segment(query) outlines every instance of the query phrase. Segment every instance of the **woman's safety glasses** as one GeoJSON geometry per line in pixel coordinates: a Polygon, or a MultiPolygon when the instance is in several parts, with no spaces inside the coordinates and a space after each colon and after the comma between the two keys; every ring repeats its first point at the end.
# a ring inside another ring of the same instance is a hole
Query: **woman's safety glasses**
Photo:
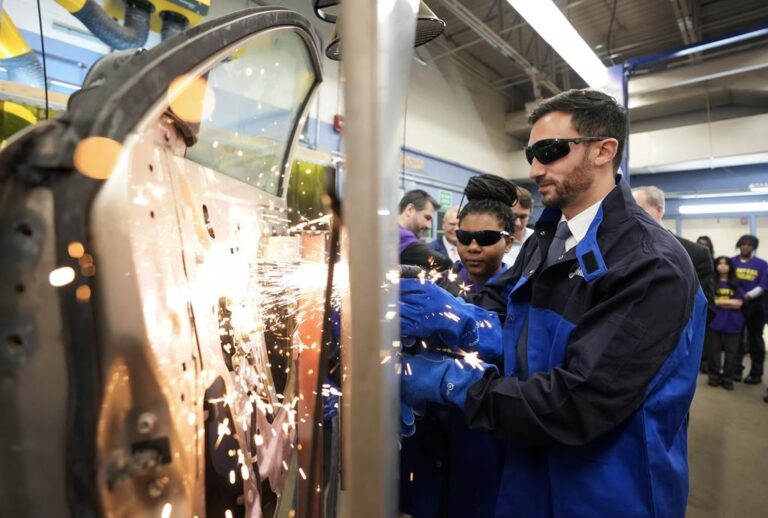
{"type": "Polygon", "coordinates": [[[524,147],[526,158],[531,165],[535,157],[541,164],[549,164],[566,156],[570,151],[570,143],[578,144],[584,142],[602,141],[611,137],[579,137],[575,138],[566,138],[544,139],[538,141],[532,145],[524,147]]]}
{"type": "Polygon", "coordinates": [[[504,231],[488,230],[473,232],[458,229],[456,233],[457,240],[464,245],[470,245],[474,239],[479,246],[489,246],[498,242],[503,236],[507,237],[510,236],[509,232],[504,231]]]}

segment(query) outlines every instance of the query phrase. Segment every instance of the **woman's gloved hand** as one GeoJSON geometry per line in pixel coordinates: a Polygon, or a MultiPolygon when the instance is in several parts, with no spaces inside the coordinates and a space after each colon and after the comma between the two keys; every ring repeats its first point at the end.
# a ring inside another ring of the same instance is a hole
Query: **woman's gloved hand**
{"type": "Polygon", "coordinates": [[[416,432],[415,419],[415,415],[413,410],[401,400],[400,403],[400,435],[404,437],[410,437],[416,432]]]}
{"type": "Polygon", "coordinates": [[[401,400],[411,408],[422,408],[429,402],[441,404],[454,404],[463,410],[465,404],[467,392],[471,386],[482,378],[485,372],[489,369],[497,370],[495,366],[479,362],[474,366],[464,361],[446,357],[437,358],[423,355],[404,355],[401,359],[402,364],[401,375],[401,400]]]}
{"type": "Polygon", "coordinates": [[[496,314],[457,298],[433,283],[416,279],[400,279],[401,335],[425,338],[436,335],[452,349],[478,353],[485,360],[493,360],[502,354],[501,336],[501,327],[496,314]]]}

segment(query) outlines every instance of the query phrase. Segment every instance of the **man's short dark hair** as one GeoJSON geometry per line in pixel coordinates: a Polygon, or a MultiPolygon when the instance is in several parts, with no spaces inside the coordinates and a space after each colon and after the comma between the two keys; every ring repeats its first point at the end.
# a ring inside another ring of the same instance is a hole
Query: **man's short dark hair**
{"type": "Polygon", "coordinates": [[[529,117],[528,122],[532,125],[546,115],[552,112],[564,112],[572,115],[572,125],[581,136],[596,137],[611,137],[617,139],[618,143],[617,153],[613,161],[614,173],[618,171],[622,158],[625,146],[627,130],[627,110],[612,97],[599,91],[591,89],[571,89],[543,101],[535,108],[529,117]]]}
{"type": "Polygon", "coordinates": [[[752,246],[754,250],[757,250],[759,244],[759,240],[755,235],[746,234],[741,236],[738,240],[736,244],[736,248],[738,248],[744,244],[752,246]]]}
{"type": "Polygon", "coordinates": [[[425,209],[427,203],[431,203],[436,211],[440,209],[440,204],[431,196],[426,191],[419,189],[407,191],[399,203],[399,213],[402,214],[410,203],[419,211],[425,209]]]}

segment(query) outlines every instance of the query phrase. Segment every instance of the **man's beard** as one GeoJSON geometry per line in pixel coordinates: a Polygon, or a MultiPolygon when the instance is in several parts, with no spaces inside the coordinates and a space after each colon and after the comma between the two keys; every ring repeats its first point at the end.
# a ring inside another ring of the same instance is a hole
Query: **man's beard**
{"type": "Polygon", "coordinates": [[[562,209],[570,205],[594,183],[594,172],[589,169],[588,160],[588,156],[586,153],[584,158],[577,168],[569,175],[565,177],[558,183],[553,183],[555,193],[546,198],[542,197],[542,202],[545,206],[553,208],[562,209]]]}

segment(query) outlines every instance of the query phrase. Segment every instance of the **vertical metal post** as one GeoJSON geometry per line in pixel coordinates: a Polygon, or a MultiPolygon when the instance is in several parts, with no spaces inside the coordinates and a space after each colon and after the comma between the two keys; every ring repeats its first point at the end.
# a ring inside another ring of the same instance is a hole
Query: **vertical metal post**
{"type": "Polygon", "coordinates": [[[397,512],[399,378],[395,371],[395,342],[399,340],[398,287],[390,282],[398,264],[396,219],[397,209],[399,158],[405,100],[413,51],[418,0],[392,0],[364,1],[344,0],[342,4],[342,64],[345,111],[346,176],[343,210],[348,241],[349,299],[342,309],[343,318],[351,318],[351,338],[343,348],[345,382],[342,400],[344,483],[341,501],[342,517],[394,517],[397,512]]]}

